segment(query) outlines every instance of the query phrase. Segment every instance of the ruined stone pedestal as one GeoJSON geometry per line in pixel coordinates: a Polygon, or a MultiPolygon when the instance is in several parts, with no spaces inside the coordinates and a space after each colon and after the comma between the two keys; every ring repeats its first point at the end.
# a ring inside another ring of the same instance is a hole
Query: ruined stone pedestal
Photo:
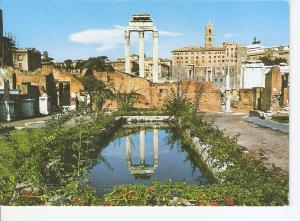
{"type": "Polygon", "coordinates": [[[42,95],[44,96],[39,97],[39,113],[43,115],[48,115],[51,111],[51,104],[49,98],[47,94],[42,95]]]}
{"type": "Polygon", "coordinates": [[[232,112],[231,107],[231,92],[230,90],[226,90],[225,93],[225,100],[226,98],[225,103],[225,112],[232,112]]]}
{"type": "Polygon", "coordinates": [[[25,118],[30,118],[34,117],[35,113],[34,108],[35,99],[26,99],[22,101],[21,102],[21,109],[22,117],[25,118]]]}
{"type": "Polygon", "coordinates": [[[14,119],[15,117],[15,112],[14,103],[16,102],[12,101],[0,101],[0,121],[10,121],[14,119]]]}

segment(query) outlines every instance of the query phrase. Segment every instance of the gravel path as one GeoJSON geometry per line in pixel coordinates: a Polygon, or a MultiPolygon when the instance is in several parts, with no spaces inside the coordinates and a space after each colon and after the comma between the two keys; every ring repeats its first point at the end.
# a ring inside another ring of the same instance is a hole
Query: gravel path
{"type": "Polygon", "coordinates": [[[238,140],[238,144],[246,148],[252,156],[259,157],[259,151],[263,150],[266,157],[269,163],[273,164],[278,167],[282,168],[287,173],[289,169],[289,134],[263,127],[253,123],[248,122],[243,119],[245,115],[236,114],[228,113],[208,113],[204,115],[206,120],[213,121],[213,124],[222,130],[225,129],[225,134],[232,137],[232,136],[239,135],[238,140]]]}

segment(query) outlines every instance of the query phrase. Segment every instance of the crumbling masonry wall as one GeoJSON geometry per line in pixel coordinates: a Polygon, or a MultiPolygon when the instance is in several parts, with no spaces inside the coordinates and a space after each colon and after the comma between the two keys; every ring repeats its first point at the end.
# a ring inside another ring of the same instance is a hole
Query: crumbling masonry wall
{"type": "MultiPolygon", "coordinates": [[[[134,107],[139,108],[162,108],[164,105],[167,98],[172,95],[172,89],[176,91],[177,83],[153,83],[146,79],[124,73],[116,71],[117,72],[98,72],[94,71],[94,74],[97,79],[100,79],[110,86],[114,91],[124,93],[128,93],[132,91],[138,94],[138,99],[134,106],[134,107]]],[[[194,99],[198,95],[201,90],[202,94],[199,104],[199,110],[206,112],[221,112],[221,94],[219,89],[214,86],[212,82],[206,82],[202,83],[190,80],[182,80],[180,84],[188,99],[194,99]]],[[[118,108],[116,102],[109,101],[105,103],[105,108],[112,109],[118,108]]]]}

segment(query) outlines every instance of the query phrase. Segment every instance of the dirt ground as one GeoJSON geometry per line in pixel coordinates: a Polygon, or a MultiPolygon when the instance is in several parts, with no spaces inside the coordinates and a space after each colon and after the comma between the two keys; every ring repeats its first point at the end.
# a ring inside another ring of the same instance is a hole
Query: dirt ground
{"type": "Polygon", "coordinates": [[[238,140],[238,144],[246,148],[252,156],[259,157],[259,150],[262,149],[268,162],[282,169],[287,173],[289,169],[289,134],[263,127],[246,121],[242,119],[245,115],[225,113],[205,113],[205,119],[213,122],[213,124],[222,130],[225,129],[225,134],[232,137],[232,136],[239,135],[238,140]]]}

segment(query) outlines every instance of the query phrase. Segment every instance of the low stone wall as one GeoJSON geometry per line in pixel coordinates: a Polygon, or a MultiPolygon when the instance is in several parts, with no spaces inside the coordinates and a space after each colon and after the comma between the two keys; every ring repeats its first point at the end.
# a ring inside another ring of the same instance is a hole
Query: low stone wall
{"type": "Polygon", "coordinates": [[[121,116],[123,117],[119,117],[115,119],[125,118],[127,121],[128,122],[136,121],[153,122],[159,122],[168,121],[172,118],[169,116],[121,116]]]}
{"type": "Polygon", "coordinates": [[[203,159],[208,167],[208,169],[212,171],[212,172],[216,179],[217,178],[217,174],[225,170],[227,166],[226,165],[221,168],[217,167],[214,166],[216,162],[216,160],[210,156],[209,152],[210,146],[201,142],[199,138],[191,136],[190,131],[186,131],[187,136],[190,138],[194,145],[194,147],[193,147],[196,151],[198,155],[199,156],[203,159]]]}

